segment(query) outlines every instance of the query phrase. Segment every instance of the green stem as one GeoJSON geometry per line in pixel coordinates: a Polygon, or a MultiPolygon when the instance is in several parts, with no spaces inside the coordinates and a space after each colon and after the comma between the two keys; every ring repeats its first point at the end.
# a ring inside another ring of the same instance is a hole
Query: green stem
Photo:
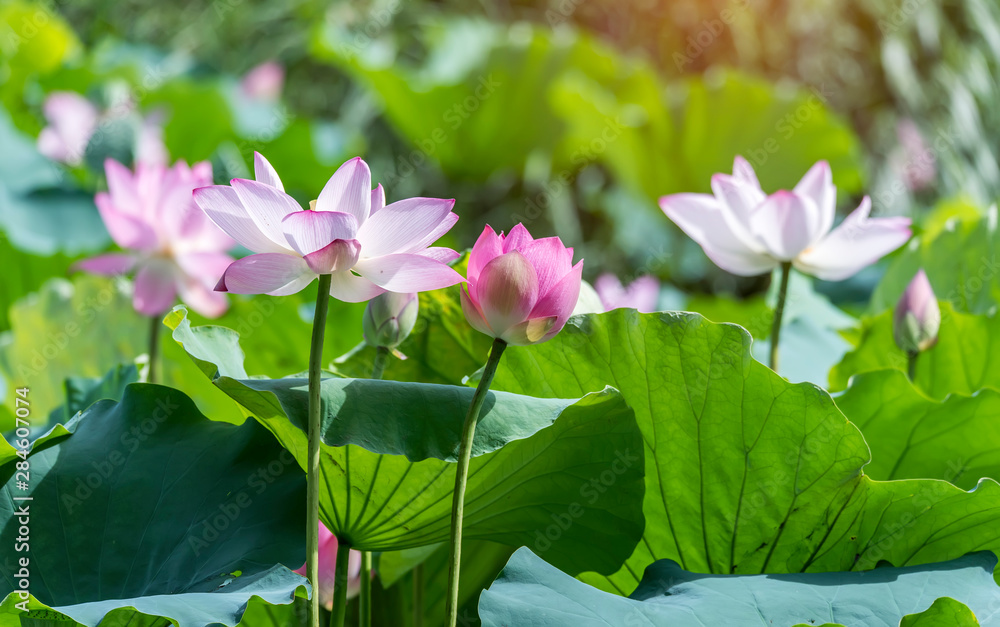
{"type": "Polygon", "coordinates": [[[424,564],[420,563],[415,566],[412,572],[413,574],[413,627],[423,627],[424,623],[424,564]]]}
{"type": "Polygon", "coordinates": [[[773,322],[770,347],[770,368],[776,372],[778,371],[779,351],[779,344],[783,313],[786,299],[791,267],[791,262],[782,262],[781,267],[781,277],[780,284],[773,322]]]}
{"type": "Polygon", "coordinates": [[[908,363],[907,367],[908,377],[911,382],[915,380],[917,359],[918,359],[920,353],[917,351],[907,352],[908,363]]]}
{"type": "MultiPolygon", "coordinates": [[[[361,551],[361,565],[359,611],[361,627],[370,627],[372,611],[371,604],[371,582],[372,556],[369,551],[361,551]]],[[[377,346],[371,379],[382,379],[391,351],[387,347],[377,346]]]]}
{"type": "Polygon", "coordinates": [[[372,619],[371,594],[372,594],[371,585],[372,555],[370,551],[361,551],[360,596],[359,601],[360,609],[360,623],[361,627],[370,627],[372,619]]]}
{"type": "Polygon", "coordinates": [[[387,364],[390,353],[389,349],[382,346],[377,347],[374,361],[373,370],[371,378],[374,379],[382,379],[383,377],[384,371],[387,364]]]}
{"type": "Polygon", "coordinates": [[[330,623],[330,627],[343,627],[345,623],[347,604],[347,591],[350,547],[346,543],[338,541],[334,578],[334,595],[330,623]]]}
{"type": "MultiPolygon", "coordinates": [[[[307,577],[313,587],[310,608],[310,627],[320,627],[319,581],[318,570],[319,554],[318,547],[319,525],[319,479],[321,411],[321,376],[323,347],[332,275],[320,275],[311,339],[308,380],[309,413],[308,418],[307,497],[307,577]]],[[[343,626],[343,611],[341,611],[340,623],[336,622],[336,612],[331,622],[334,627],[343,626]]],[[[338,567],[341,553],[347,556],[347,551],[338,551],[338,567]]],[[[347,567],[345,558],[344,572],[347,567]]]]}
{"type": "Polygon", "coordinates": [[[147,383],[156,383],[156,365],[158,360],[159,350],[159,336],[161,327],[163,323],[159,316],[152,316],[149,337],[149,350],[148,354],[149,358],[147,383]]]}
{"type": "Polygon", "coordinates": [[[464,502],[471,451],[476,427],[481,410],[503,352],[508,344],[497,337],[494,341],[479,384],[474,394],[464,423],[456,472],[456,480],[453,498],[451,529],[448,595],[446,599],[446,627],[455,627],[457,622],[462,532],[464,509],[464,502]]]}

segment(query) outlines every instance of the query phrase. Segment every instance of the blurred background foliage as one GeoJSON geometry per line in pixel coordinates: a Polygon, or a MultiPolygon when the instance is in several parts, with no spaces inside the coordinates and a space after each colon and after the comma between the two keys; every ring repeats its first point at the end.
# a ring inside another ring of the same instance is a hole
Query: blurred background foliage
{"type": "MultiPolygon", "coordinates": [[[[846,282],[826,283],[793,276],[782,344],[783,376],[828,385],[827,371],[847,355],[828,380],[838,389],[855,373],[878,367],[906,367],[890,342],[888,310],[919,267],[923,267],[973,355],[997,341],[993,315],[1000,300],[1000,245],[994,201],[1000,189],[1000,85],[1000,6],[990,0],[446,0],[327,2],[312,0],[193,0],[155,3],[148,0],[0,1],[0,366],[6,383],[30,381],[39,411],[61,421],[85,382],[115,389],[136,375],[115,371],[144,350],[148,323],[130,309],[128,281],[73,275],[72,262],[112,246],[92,200],[104,188],[104,158],[132,162],[140,133],[160,126],[170,159],[211,160],[217,183],[251,175],[253,151],[267,155],[290,193],[303,203],[315,198],[338,164],[362,154],[392,200],[417,195],[454,198],[461,219],[445,243],[459,249],[470,247],[486,222],[503,231],[523,221],[535,236],[559,235],[585,259],[586,280],[610,271],[626,282],[649,273],[661,280],[660,308],[699,311],[712,320],[739,323],[753,334],[755,355],[766,354],[774,295],[769,276],[737,278],[718,269],[658,209],[657,198],[675,192],[708,192],[711,174],[729,171],[738,153],[753,162],[766,191],[791,186],[820,158],[831,162],[842,216],[869,194],[877,215],[909,215],[916,235],[911,244],[846,282]],[[99,118],[79,161],[59,164],[38,152],[46,99],[56,92],[73,92],[91,101],[99,118]],[[279,74],[264,90],[247,86],[264,63],[279,74]]],[[[249,373],[276,376],[301,371],[315,287],[291,298],[235,297],[220,323],[242,333],[249,373]]],[[[459,384],[488,344],[464,324],[452,291],[423,296],[421,322],[387,376],[459,384]]],[[[245,416],[168,340],[163,342],[165,383],[184,390],[213,419],[240,422],[245,416]]],[[[361,347],[359,306],[333,306],[326,349],[335,370],[360,377],[370,370],[370,352],[361,347]]],[[[469,599],[498,571],[510,549],[487,545],[470,550],[469,599]]],[[[12,424],[11,413],[0,404],[0,432],[12,424]]],[[[943,386],[928,375],[922,385],[932,392],[943,386]]]]}

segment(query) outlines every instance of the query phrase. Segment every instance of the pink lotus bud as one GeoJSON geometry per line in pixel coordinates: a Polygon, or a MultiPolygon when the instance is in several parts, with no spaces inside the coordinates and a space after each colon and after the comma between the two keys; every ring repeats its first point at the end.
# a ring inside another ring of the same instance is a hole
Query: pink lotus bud
{"type": "Polygon", "coordinates": [[[417,293],[406,293],[386,292],[368,301],[363,318],[363,329],[366,342],[370,345],[376,347],[395,348],[404,341],[413,330],[419,311],[419,299],[417,293]]]}
{"type": "Polygon", "coordinates": [[[468,285],[461,290],[461,302],[466,318],[474,328],[485,334],[514,345],[526,345],[544,342],[556,335],[565,324],[578,300],[582,277],[583,262],[572,265],[573,249],[565,247],[557,236],[534,240],[523,225],[517,224],[507,236],[496,234],[488,225],[473,248],[468,263],[468,285]]]}
{"type": "MultiPolygon", "coordinates": [[[[320,522],[319,531],[319,595],[320,603],[328,610],[332,609],[336,574],[336,560],[338,548],[337,537],[320,522]]],[[[361,552],[351,549],[348,561],[347,586],[347,597],[352,598],[360,592],[361,552]]],[[[306,564],[294,572],[306,576],[306,564]]]]}
{"type": "Polygon", "coordinates": [[[917,353],[933,347],[937,342],[941,319],[941,314],[937,300],[925,272],[921,268],[906,288],[897,305],[894,316],[894,339],[898,346],[907,353],[917,353]]]}

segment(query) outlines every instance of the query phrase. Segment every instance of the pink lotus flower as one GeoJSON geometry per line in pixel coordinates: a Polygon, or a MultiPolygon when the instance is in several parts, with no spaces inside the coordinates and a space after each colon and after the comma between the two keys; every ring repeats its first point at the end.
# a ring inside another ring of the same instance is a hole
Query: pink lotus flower
{"type": "Polygon", "coordinates": [[[86,98],[74,92],[52,92],[45,100],[42,111],[49,125],[40,132],[37,142],[39,152],[50,159],[73,166],[81,165],[91,139],[101,126],[111,120],[129,119],[136,129],[136,139],[134,149],[135,161],[155,165],[166,165],[169,159],[163,140],[162,114],[154,113],[144,118],[137,115],[135,103],[127,99],[102,112],[86,98]]]}
{"type": "Polygon", "coordinates": [[[270,101],[275,101],[280,98],[284,82],[285,72],[283,66],[274,61],[267,61],[256,66],[249,71],[244,76],[240,83],[241,92],[249,98],[270,101]]]}
{"type": "Polygon", "coordinates": [[[618,308],[633,308],[642,313],[648,313],[656,310],[659,297],[659,283],[655,277],[646,275],[637,278],[625,288],[616,276],[610,273],[605,273],[598,277],[595,283],[595,288],[606,311],[610,311],[618,308]]]}
{"type": "MultiPolygon", "coordinates": [[[[319,558],[318,562],[319,578],[319,595],[320,603],[328,610],[332,609],[336,576],[336,560],[338,549],[338,542],[336,537],[320,522],[319,531],[319,558]]],[[[351,549],[348,560],[347,589],[347,597],[352,598],[360,592],[361,552],[351,549]]],[[[306,569],[308,565],[304,564],[301,568],[293,571],[303,576],[307,576],[306,569]]]]}
{"type": "Polygon", "coordinates": [[[917,353],[931,348],[937,343],[941,320],[941,314],[938,302],[925,272],[921,268],[908,285],[901,297],[894,312],[894,339],[901,349],[909,353],[917,353]]]}
{"type": "Polygon", "coordinates": [[[229,186],[213,186],[194,190],[195,201],[219,227],[254,253],[230,265],[215,289],[236,293],[286,295],[300,291],[321,274],[332,274],[331,296],[345,302],[364,302],[384,292],[418,292],[443,288],[461,282],[463,278],[446,264],[458,258],[458,253],[446,248],[428,247],[451,228],[459,217],[451,211],[455,200],[412,198],[386,205],[382,186],[372,189],[369,166],[359,158],[349,160],[335,172],[309,210],[304,210],[286,193],[276,172],[262,156],[255,153],[256,181],[234,179],[229,186]]]}
{"type": "Polygon", "coordinates": [[[791,262],[798,270],[825,280],[844,280],[904,244],[911,235],[909,218],[869,218],[871,203],[868,197],[836,228],[832,229],[835,216],[836,194],[829,165],[824,161],[817,162],[791,191],[779,191],[769,196],[763,192],[751,165],[741,157],[736,157],[733,175],[717,174],[711,178],[714,195],[685,193],[666,196],[660,199],[661,208],[684,232],[698,243],[713,262],[735,275],[750,276],[771,271],[783,262],[791,262]]]}
{"type": "Polygon", "coordinates": [[[191,200],[192,189],[212,182],[211,163],[202,162],[190,167],[181,161],[169,168],[139,163],[134,173],[110,158],[105,164],[109,191],[98,193],[95,200],[102,218],[114,242],[130,252],[105,254],[77,263],[76,268],[100,275],[116,275],[136,270],[133,304],[136,310],[146,315],[158,316],[170,309],[178,296],[194,310],[208,317],[220,316],[229,307],[226,298],[211,289],[233,259],[224,252],[235,243],[206,218],[191,200]]]}
{"type": "Polygon", "coordinates": [[[472,249],[468,264],[468,285],[461,290],[461,304],[467,320],[476,330],[514,345],[526,345],[544,342],[553,337],[562,329],[577,303],[581,287],[583,260],[572,266],[573,249],[565,247],[557,236],[534,240],[523,225],[517,224],[507,236],[496,234],[488,225],[472,249]]]}
{"type": "Polygon", "coordinates": [[[38,146],[39,152],[50,159],[71,165],[78,165],[82,162],[88,143],[97,126],[99,115],[98,109],[87,99],[75,92],[53,92],[46,99],[43,105],[43,113],[49,125],[42,129],[38,137],[38,146]]]}

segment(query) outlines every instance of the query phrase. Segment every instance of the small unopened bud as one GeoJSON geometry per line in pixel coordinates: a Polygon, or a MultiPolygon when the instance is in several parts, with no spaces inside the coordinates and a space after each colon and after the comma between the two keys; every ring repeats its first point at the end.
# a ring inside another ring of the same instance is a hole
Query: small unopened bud
{"type": "Polygon", "coordinates": [[[904,351],[910,354],[915,354],[933,347],[937,342],[941,319],[940,307],[925,272],[921,269],[910,282],[896,307],[894,317],[894,338],[897,345],[904,351]]]}
{"type": "Polygon", "coordinates": [[[375,347],[395,348],[405,340],[413,329],[416,322],[419,310],[419,300],[416,293],[402,293],[386,292],[372,299],[368,303],[363,316],[363,330],[365,339],[368,344],[375,347]]]}

